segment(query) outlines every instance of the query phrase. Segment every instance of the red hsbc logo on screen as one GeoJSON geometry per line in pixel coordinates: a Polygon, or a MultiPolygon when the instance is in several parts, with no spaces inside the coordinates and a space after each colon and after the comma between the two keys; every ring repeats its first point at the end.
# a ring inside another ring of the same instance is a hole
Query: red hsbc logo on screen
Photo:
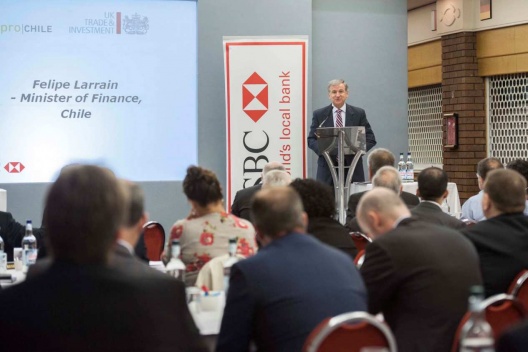
{"type": "Polygon", "coordinates": [[[5,170],[10,173],[18,173],[22,172],[25,168],[25,166],[20,162],[8,162],[4,167],[5,170]]]}
{"type": "Polygon", "coordinates": [[[242,84],[242,100],[243,110],[255,123],[268,111],[268,83],[260,76],[255,72],[242,84]]]}

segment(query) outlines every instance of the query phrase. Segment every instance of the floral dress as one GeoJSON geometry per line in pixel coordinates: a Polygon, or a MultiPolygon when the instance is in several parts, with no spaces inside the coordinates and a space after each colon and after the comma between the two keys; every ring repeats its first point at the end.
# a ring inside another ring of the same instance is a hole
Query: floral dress
{"type": "Polygon", "coordinates": [[[187,286],[191,286],[195,283],[198,273],[203,266],[211,259],[228,253],[229,239],[233,238],[237,238],[237,254],[247,257],[256,253],[257,249],[255,238],[255,231],[251,223],[234,215],[225,213],[211,213],[200,217],[183,219],[176,222],[171,229],[170,240],[175,239],[179,239],[181,248],[181,259],[186,266],[185,282],[187,286]]]}

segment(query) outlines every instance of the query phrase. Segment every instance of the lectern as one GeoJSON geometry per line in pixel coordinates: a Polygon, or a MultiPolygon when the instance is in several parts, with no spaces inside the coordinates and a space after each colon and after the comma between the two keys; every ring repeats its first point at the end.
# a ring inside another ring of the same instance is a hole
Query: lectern
{"type": "Polygon", "coordinates": [[[320,152],[324,157],[327,163],[331,173],[335,190],[335,196],[337,204],[338,214],[338,219],[341,224],[345,224],[346,218],[346,205],[348,200],[350,185],[355,168],[362,155],[366,153],[366,139],[364,126],[356,127],[339,127],[319,128],[315,131],[318,137],[318,148],[320,152]],[[349,165],[346,165],[346,155],[354,155],[354,157],[349,165]],[[345,170],[349,171],[345,180],[345,170]],[[337,166],[334,161],[337,155],[337,166]]]}

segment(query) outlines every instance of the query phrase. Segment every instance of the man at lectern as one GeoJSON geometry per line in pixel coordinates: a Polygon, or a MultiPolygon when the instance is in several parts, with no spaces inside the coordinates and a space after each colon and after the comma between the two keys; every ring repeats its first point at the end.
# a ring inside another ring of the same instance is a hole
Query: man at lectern
{"type": "MultiPolygon", "coordinates": [[[[348,96],[348,86],[344,80],[340,79],[334,79],[329,82],[328,87],[329,98],[333,104],[314,111],[312,122],[308,138],[308,145],[318,156],[317,180],[333,186],[333,182],[330,170],[324,158],[318,148],[316,130],[321,127],[343,127],[364,126],[365,128],[367,151],[371,149],[376,143],[375,136],[368,121],[364,110],[360,108],[345,103],[348,96]]],[[[352,182],[365,182],[365,177],[361,158],[356,167],[352,178],[352,182]]],[[[349,165],[353,158],[352,154],[345,157],[345,166],[349,165]]],[[[332,155],[333,161],[337,166],[337,155],[332,155]]]]}

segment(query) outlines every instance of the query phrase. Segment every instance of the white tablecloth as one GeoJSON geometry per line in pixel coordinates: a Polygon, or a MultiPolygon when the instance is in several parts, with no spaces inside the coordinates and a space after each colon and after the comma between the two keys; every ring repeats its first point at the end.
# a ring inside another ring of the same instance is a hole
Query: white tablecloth
{"type": "Polygon", "coordinates": [[[13,269],[9,269],[8,271],[7,269],[7,273],[12,275],[14,277],[15,281],[12,282],[7,280],[0,280],[0,285],[4,288],[20,283],[24,281],[26,277],[26,274],[22,271],[17,271],[13,269]]]}
{"type": "MultiPolygon", "coordinates": [[[[447,189],[449,193],[447,200],[447,204],[449,207],[449,213],[454,216],[459,218],[461,211],[461,206],[457,186],[455,183],[449,182],[447,189]]],[[[372,183],[352,183],[351,186],[351,194],[361,192],[372,189],[372,183]]],[[[410,193],[415,194],[418,187],[417,181],[410,183],[403,183],[403,191],[410,193]]]]}
{"type": "Polygon", "coordinates": [[[2,189],[0,189],[0,211],[2,211],[6,212],[7,210],[7,194],[6,190],[2,189]]]}

